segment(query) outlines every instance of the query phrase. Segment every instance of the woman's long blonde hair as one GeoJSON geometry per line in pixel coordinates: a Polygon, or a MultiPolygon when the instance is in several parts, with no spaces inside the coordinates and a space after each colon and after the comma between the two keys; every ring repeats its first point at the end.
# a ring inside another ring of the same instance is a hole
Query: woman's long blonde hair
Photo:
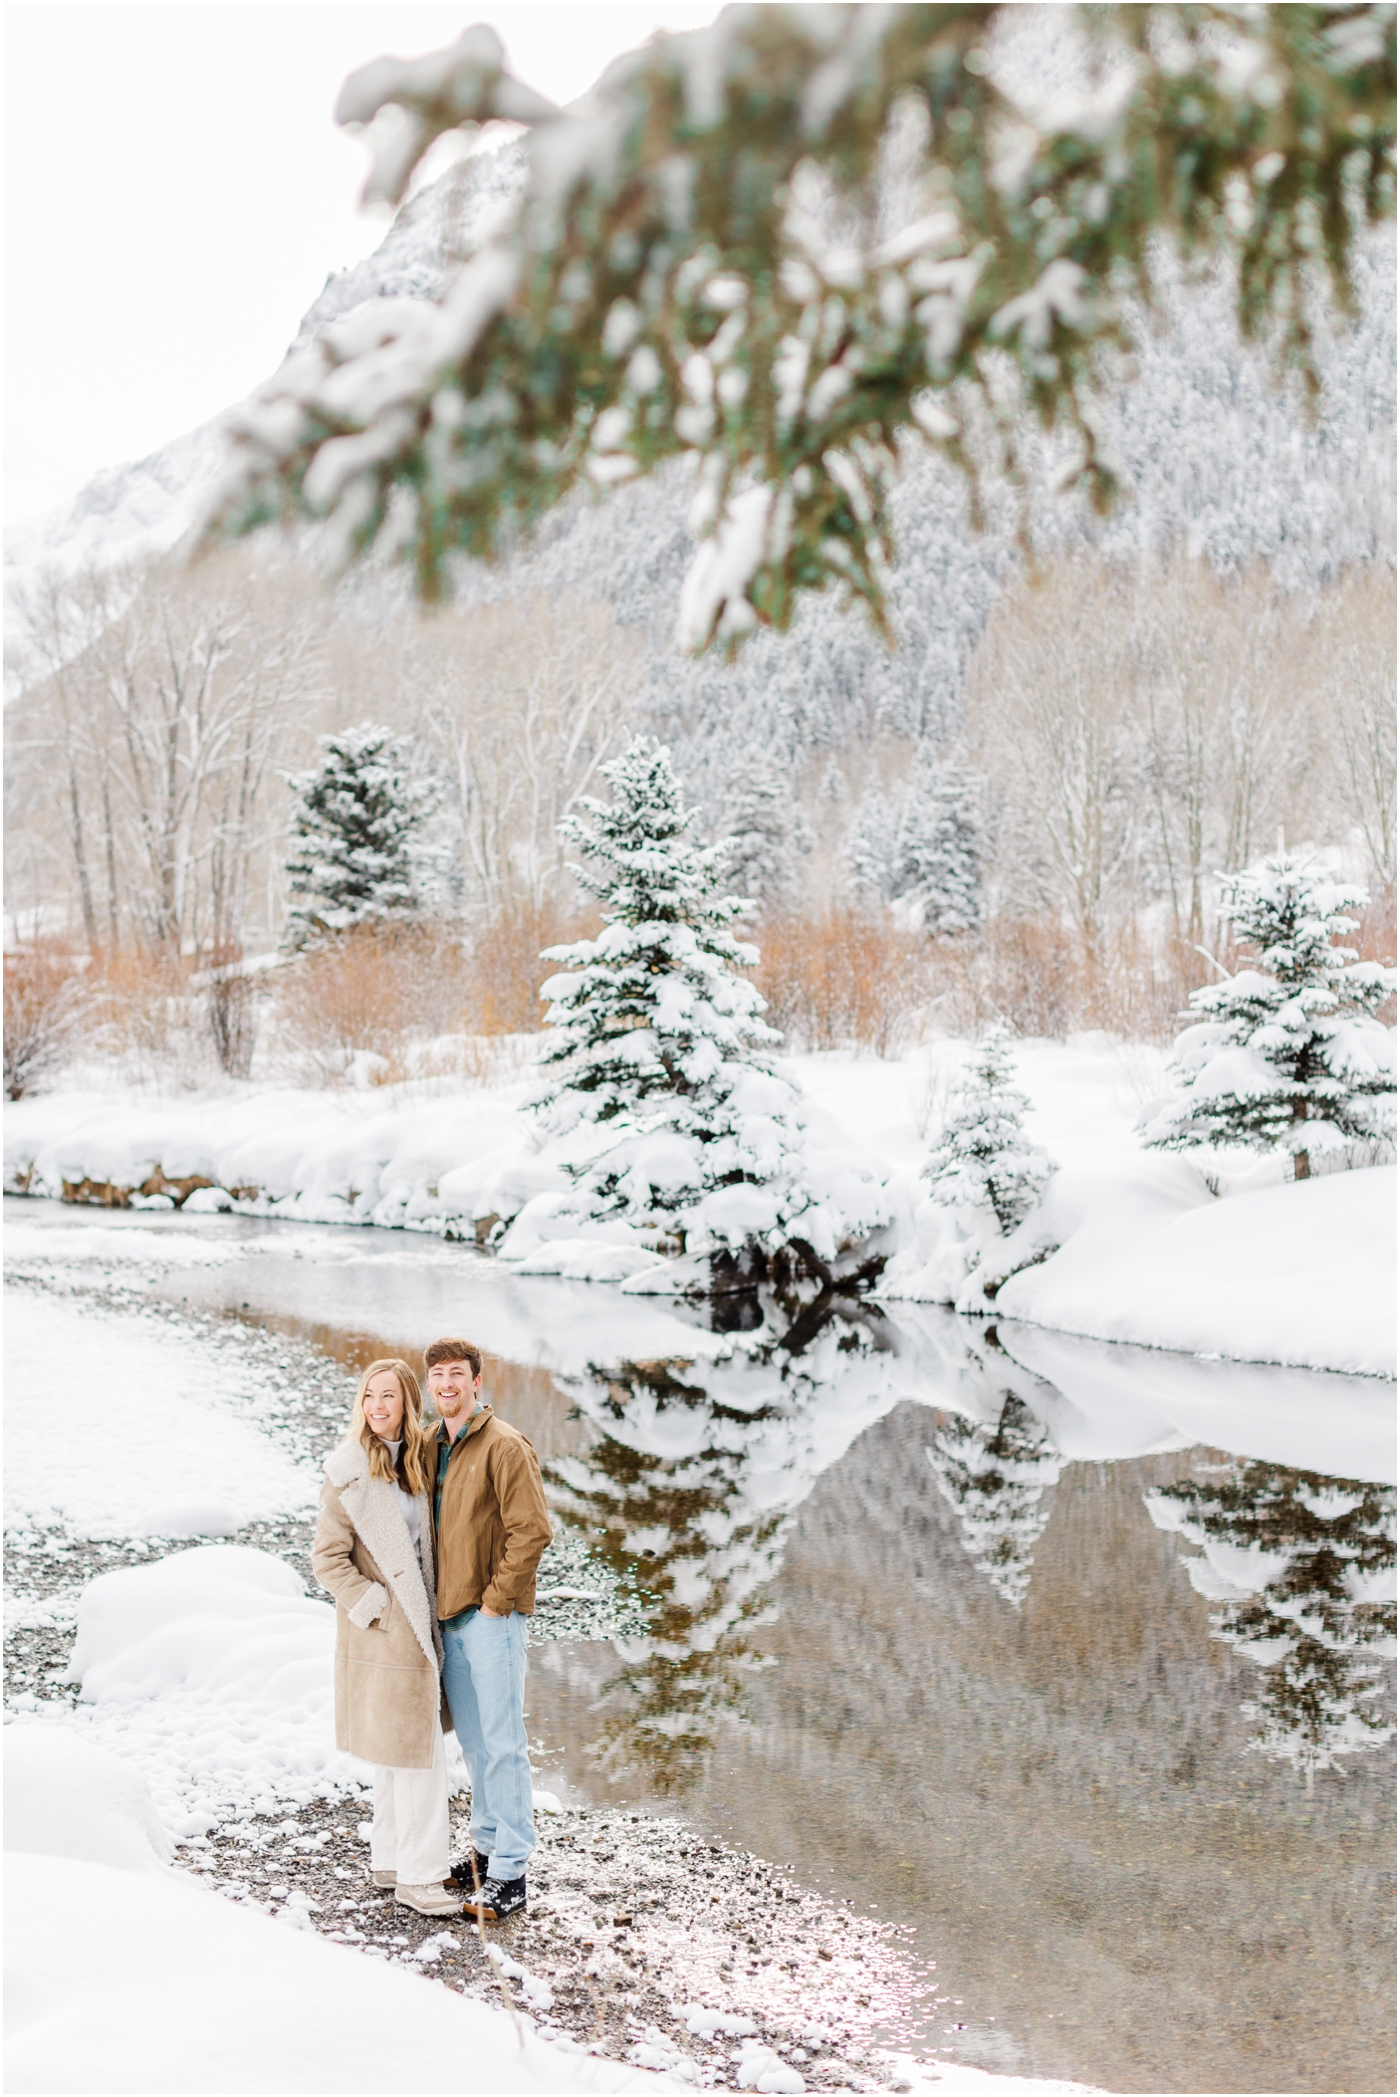
{"type": "Polygon", "coordinates": [[[428,1490],[430,1463],[428,1452],[431,1439],[423,1426],[421,1389],[414,1373],[407,1363],[397,1358],[383,1358],[370,1363],[362,1372],[352,1409],[350,1428],[367,1452],[371,1476],[397,1483],[395,1468],[387,1442],[372,1429],[364,1414],[364,1399],[370,1380],[382,1371],[393,1371],[398,1379],[404,1406],[400,1432],[402,1444],[400,1460],[404,1480],[412,1494],[424,1493],[428,1490]]]}

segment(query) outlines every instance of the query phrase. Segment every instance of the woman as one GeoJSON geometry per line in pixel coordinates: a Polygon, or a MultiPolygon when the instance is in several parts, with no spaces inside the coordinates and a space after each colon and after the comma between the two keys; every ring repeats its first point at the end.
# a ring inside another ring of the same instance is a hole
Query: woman
{"type": "Polygon", "coordinates": [[[461,1917],[463,1896],[448,1890],[450,1835],[445,1752],[439,1714],[441,1658],[429,1516],[430,1443],[423,1426],[420,1386],[406,1362],[390,1359],[372,1362],[360,1379],[347,1434],[329,1458],[311,1559],[316,1578],[336,1598],[336,1745],[375,1765],[371,1867],[374,1884],[396,1888],[396,1900],[424,1914],[461,1917]]]}

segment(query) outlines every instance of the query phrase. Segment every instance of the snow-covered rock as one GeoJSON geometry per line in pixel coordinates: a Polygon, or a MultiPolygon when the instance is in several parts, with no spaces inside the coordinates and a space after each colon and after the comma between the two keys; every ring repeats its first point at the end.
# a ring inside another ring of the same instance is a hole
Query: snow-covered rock
{"type": "Polygon", "coordinates": [[[79,1682],[91,1737],[146,1767],[161,1816],[179,1837],[203,1833],[234,1805],[301,1789],[307,1792],[359,1782],[365,1767],[335,1748],[333,1709],[334,1610],[304,1594],[300,1578],[281,1558],[242,1546],[207,1545],[97,1576],[83,1590],[67,1679],[79,1682]]]}
{"type": "Polygon", "coordinates": [[[130,1872],[155,1873],[172,1863],[176,1845],[158,1813],[146,1781],[131,1764],[52,1724],[12,1723],[4,1729],[5,1850],[82,1860],[130,1872]]]}

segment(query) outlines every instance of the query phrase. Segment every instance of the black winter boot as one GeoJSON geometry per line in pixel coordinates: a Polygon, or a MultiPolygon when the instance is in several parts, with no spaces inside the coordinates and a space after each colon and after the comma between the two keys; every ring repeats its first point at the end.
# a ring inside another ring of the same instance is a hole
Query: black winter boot
{"type": "Polygon", "coordinates": [[[444,1885],[464,1888],[469,1895],[485,1885],[489,1875],[489,1858],[472,1847],[464,1858],[455,1861],[451,1864],[448,1880],[444,1881],[444,1885]]]}
{"type": "Polygon", "coordinates": [[[488,1876],[477,1895],[468,1897],[467,1913],[470,1918],[474,1913],[484,1923],[500,1923],[527,1908],[526,1875],[508,1881],[488,1876]]]}

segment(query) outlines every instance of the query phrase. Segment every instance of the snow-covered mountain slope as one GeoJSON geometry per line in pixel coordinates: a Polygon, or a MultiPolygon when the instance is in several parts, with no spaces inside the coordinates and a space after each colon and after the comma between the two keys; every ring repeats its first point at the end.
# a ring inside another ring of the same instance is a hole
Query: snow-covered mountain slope
{"type": "Polygon", "coordinates": [[[90,568],[105,568],[171,548],[191,525],[218,476],[227,448],[218,418],[178,438],[142,460],[106,469],[95,477],[72,502],[18,523],[6,531],[4,565],[7,633],[22,627],[25,586],[43,570],[69,575],[90,568]]]}
{"type": "MultiPolygon", "coordinates": [[[[41,570],[71,574],[89,568],[104,568],[171,549],[199,519],[228,455],[222,415],[176,438],[145,458],[109,467],[95,477],[71,503],[22,521],[6,531],[4,565],[7,636],[22,633],[24,589],[41,570]]],[[[519,146],[512,144],[462,162],[404,204],[373,255],[329,277],[299,323],[286,354],[302,349],[318,330],[360,304],[375,298],[432,298],[441,290],[445,277],[519,186],[523,161],[519,146]]]]}

